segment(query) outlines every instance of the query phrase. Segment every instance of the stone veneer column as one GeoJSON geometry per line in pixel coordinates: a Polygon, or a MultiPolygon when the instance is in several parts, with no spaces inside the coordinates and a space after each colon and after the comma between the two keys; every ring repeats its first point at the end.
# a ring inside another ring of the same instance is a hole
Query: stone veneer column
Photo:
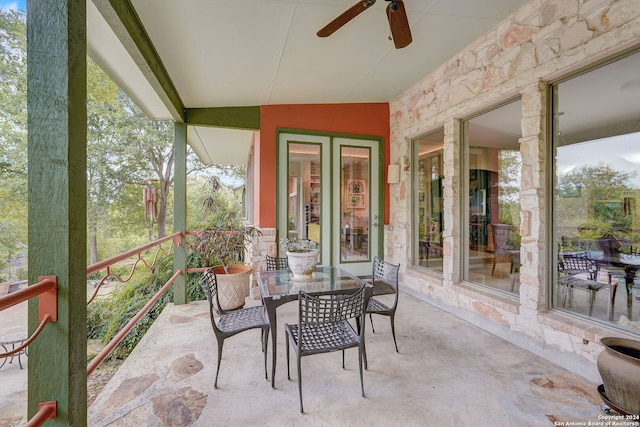
{"type": "Polygon", "coordinates": [[[546,148],[547,122],[545,113],[547,102],[547,89],[543,83],[536,83],[524,88],[522,94],[522,136],[519,141],[522,159],[521,180],[521,221],[520,232],[522,237],[521,244],[520,295],[520,324],[535,325],[537,312],[547,307],[546,269],[549,245],[547,241],[548,223],[545,213],[548,199],[545,168],[546,162],[546,148]]]}
{"type": "Polygon", "coordinates": [[[443,277],[445,286],[449,287],[460,281],[461,262],[459,254],[461,253],[462,221],[459,214],[461,201],[460,194],[461,175],[464,172],[461,167],[461,121],[457,119],[450,119],[445,122],[444,131],[444,152],[443,157],[444,169],[443,192],[444,225],[443,236],[443,277]]]}

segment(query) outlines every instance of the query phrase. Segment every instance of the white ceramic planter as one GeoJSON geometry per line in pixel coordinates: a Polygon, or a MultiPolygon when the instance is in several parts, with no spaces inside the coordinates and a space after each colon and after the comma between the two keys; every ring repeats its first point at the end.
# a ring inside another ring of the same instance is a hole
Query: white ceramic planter
{"type": "Polygon", "coordinates": [[[253,266],[235,264],[229,266],[230,273],[226,274],[222,265],[214,267],[218,282],[218,292],[220,304],[223,310],[233,310],[244,306],[249,287],[250,278],[253,272],[253,266]]]}
{"type": "Polygon", "coordinates": [[[292,273],[292,280],[297,281],[311,281],[313,271],[317,265],[319,251],[315,249],[305,252],[293,252],[287,251],[286,253],[288,260],[289,267],[292,273]]]}

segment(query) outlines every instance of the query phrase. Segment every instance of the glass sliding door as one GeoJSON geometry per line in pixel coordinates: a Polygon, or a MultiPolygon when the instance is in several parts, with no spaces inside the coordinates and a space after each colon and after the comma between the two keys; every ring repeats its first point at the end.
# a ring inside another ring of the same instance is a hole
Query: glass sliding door
{"type": "Polygon", "coordinates": [[[380,187],[380,140],[346,138],[322,135],[283,133],[279,134],[278,154],[277,236],[280,256],[284,256],[282,241],[285,237],[294,240],[312,240],[318,244],[320,251],[320,264],[338,266],[356,275],[370,275],[373,256],[378,255],[383,221],[380,215],[382,197],[380,187]]]}
{"type": "Polygon", "coordinates": [[[315,144],[290,143],[289,148],[289,161],[288,165],[289,175],[288,189],[287,236],[290,240],[311,240],[320,245],[320,237],[321,217],[320,213],[321,199],[321,179],[320,172],[321,162],[320,155],[322,146],[315,144]]]}
{"type": "Polygon", "coordinates": [[[341,238],[340,263],[356,261],[369,260],[368,234],[369,226],[368,204],[370,197],[369,191],[370,187],[370,177],[369,162],[370,154],[368,148],[362,148],[342,146],[341,151],[341,187],[342,192],[341,203],[341,238]]]}
{"type": "Polygon", "coordinates": [[[332,192],[333,196],[334,246],[332,257],[334,263],[357,275],[371,275],[371,263],[374,255],[378,255],[378,250],[381,222],[379,215],[380,196],[378,155],[379,149],[377,141],[342,138],[335,138],[333,146],[333,163],[334,167],[332,192]]]}
{"type": "Polygon", "coordinates": [[[320,253],[320,263],[326,265],[331,263],[330,253],[331,249],[330,240],[330,185],[331,179],[329,166],[330,162],[330,138],[325,136],[282,133],[280,137],[278,149],[279,166],[278,171],[278,188],[277,205],[278,215],[277,224],[280,256],[284,256],[282,240],[286,238],[293,240],[311,240],[317,243],[320,253]]]}

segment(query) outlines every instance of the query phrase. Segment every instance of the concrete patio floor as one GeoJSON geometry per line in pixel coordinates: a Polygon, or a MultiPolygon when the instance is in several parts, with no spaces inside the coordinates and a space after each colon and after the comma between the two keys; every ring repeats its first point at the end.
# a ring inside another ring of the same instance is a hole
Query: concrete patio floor
{"type": "Polygon", "coordinates": [[[361,398],[356,349],[346,353],[346,370],[341,369],[341,353],[311,356],[302,359],[304,413],[300,415],[294,358],[291,367],[292,380],[287,380],[283,324],[296,322],[297,303],[286,304],[278,309],[278,324],[276,389],[265,378],[258,330],[243,333],[226,341],[217,389],[213,388],[216,365],[216,345],[205,302],[194,302],[180,306],[168,306],[147,334],[89,408],[88,426],[389,426],[533,426],[560,425],[565,422],[597,422],[603,414],[596,384],[418,299],[402,292],[396,319],[399,353],[394,352],[388,317],[375,316],[376,335],[372,333],[367,321],[367,345],[369,368],[364,377],[366,398],[361,398]]]}

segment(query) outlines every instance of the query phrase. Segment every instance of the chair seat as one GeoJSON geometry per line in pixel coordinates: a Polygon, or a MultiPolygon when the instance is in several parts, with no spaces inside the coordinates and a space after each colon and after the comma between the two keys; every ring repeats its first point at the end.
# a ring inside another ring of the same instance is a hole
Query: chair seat
{"type": "MultiPolygon", "coordinates": [[[[302,343],[301,350],[303,354],[308,354],[323,353],[340,350],[352,347],[357,347],[359,343],[359,336],[349,322],[345,320],[340,321],[324,323],[303,323],[302,332],[302,343]]],[[[295,345],[300,345],[300,329],[298,324],[286,325],[295,342],[295,345]]]]}
{"type": "Polygon", "coordinates": [[[366,309],[367,313],[375,313],[386,312],[390,310],[390,308],[385,304],[374,298],[370,298],[366,309]]]}
{"type": "Polygon", "coordinates": [[[600,282],[593,280],[579,277],[575,276],[565,276],[558,279],[558,283],[566,286],[578,288],[582,288],[592,290],[599,290],[609,285],[606,283],[600,282]]]}
{"type": "Polygon", "coordinates": [[[225,311],[219,318],[217,324],[219,329],[225,333],[234,332],[240,332],[249,329],[268,325],[268,322],[265,316],[265,311],[264,306],[257,306],[255,307],[245,308],[233,311],[225,311]]]}

